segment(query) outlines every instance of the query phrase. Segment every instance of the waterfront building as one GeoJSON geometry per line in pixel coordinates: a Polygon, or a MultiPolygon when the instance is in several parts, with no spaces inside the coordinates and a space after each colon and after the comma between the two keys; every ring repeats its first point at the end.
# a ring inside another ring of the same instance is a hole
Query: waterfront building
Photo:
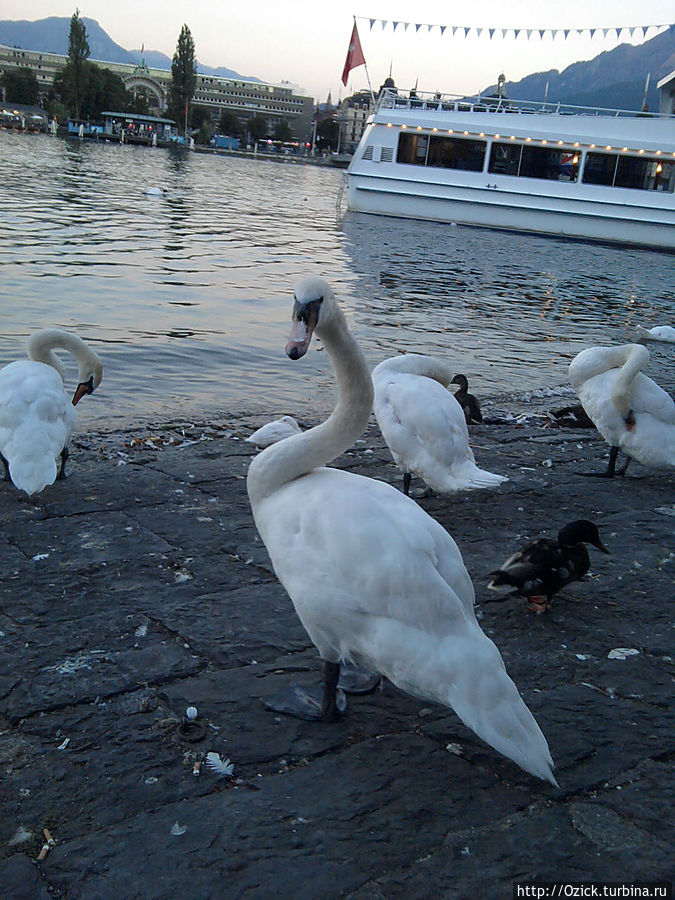
{"type": "MultiPolygon", "coordinates": [[[[275,84],[198,73],[192,103],[208,109],[216,127],[223,111],[227,110],[235,114],[245,129],[249,120],[255,115],[266,120],[271,134],[277,124],[284,121],[289,125],[294,138],[305,141],[311,138],[313,106],[313,98],[302,95],[287,83],[275,84]]],[[[91,60],[98,65],[118,74],[130,92],[143,92],[149,102],[151,113],[159,116],[166,110],[171,78],[170,70],[150,68],[143,61],[140,65],[91,60]]],[[[63,55],[0,45],[0,70],[27,68],[34,72],[43,97],[53,84],[54,78],[65,66],[68,58],[63,55]]]]}

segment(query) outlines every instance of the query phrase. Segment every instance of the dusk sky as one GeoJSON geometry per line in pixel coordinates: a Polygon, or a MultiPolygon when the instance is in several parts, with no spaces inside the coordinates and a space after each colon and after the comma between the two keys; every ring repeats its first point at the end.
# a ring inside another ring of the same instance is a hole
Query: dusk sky
{"type": "MultiPolygon", "coordinates": [[[[341,86],[341,76],[355,14],[359,31],[371,83],[376,89],[391,70],[396,83],[407,90],[417,82],[420,90],[473,93],[495,82],[500,72],[513,81],[533,72],[553,68],[562,69],[574,61],[591,58],[622,43],[640,43],[645,39],[623,32],[618,41],[615,33],[551,38],[550,34],[528,38],[524,33],[489,39],[487,33],[451,36],[450,27],[529,29],[610,28],[668,24],[675,18],[672,0],[652,0],[651,4],[630,0],[618,4],[609,0],[589,0],[577,6],[551,1],[512,0],[508,3],[486,0],[478,7],[423,0],[403,2],[396,0],[355,0],[351,3],[318,4],[291,0],[258,0],[254,4],[167,0],[116,0],[77,0],[0,0],[0,19],[35,20],[51,16],[71,17],[77,4],[81,16],[96,19],[113,40],[128,50],[144,47],[173,55],[182,24],[186,22],[194,38],[198,61],[211,66],[226,66],[242,74],[277,83],[285,79],[322,102],[330,91],[334,102],[342,95],[368,86],[364,67],[353,70],[347,90],[341,86]],[[400,24],[394,33],[392,21],[412,23],[406,32],[400,24]],[[443,36],[437,27],[429,31],[428,24],[448,26],[443,36]],[[368,19],[378,20],[371,30],[368,19]],[[391,23],[382,29],[381,20],[391,23]]],[[[651,27],[646,40],[659,33],[651,27]]]]}

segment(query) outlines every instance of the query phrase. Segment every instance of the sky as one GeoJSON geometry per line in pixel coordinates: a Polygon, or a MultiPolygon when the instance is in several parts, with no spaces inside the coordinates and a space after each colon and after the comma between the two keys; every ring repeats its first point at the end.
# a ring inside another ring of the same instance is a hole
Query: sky
{"type": "MultiPolygon", "coordinates": [[[[78,6],[80,16],[95,19],[116,43],[129,50],[144,47],[173,55],[182,25],[187,24],[194,38],[197,58],[204,65],[229,67],[244,76],[254,76],[271,83],[289,82],[322,103],[330,91],[333,102],[353,91],[368,87],[368,75],[375,91],[391,71],[398,87],[457,94],[474,93],[494,83],[501,72],[512,82],[536,71],[564,68],[575,61],[589,59],[622,43],[642,43],[643,37],[609,35],[531,38],[524,35],[488,38],[487,33],[451,36],[450,26],[479,28],[540,29],[609,28],[667,24],[675,20],[674,0],[653,0],[648,4],[634,0],[587,0],[576,7],[557,0],[512,0],[507,4],[498,0],[483,0],[479,7],[429,0],[358,0],[309,3],[295,0],[256,0],[251,4],[228,0],[193,0],[189,3],[169,0],[0,0],[0,19],[32,21],[50,16],[70,17],[78,6]],[[353,69],[347,88],[342,87],[341,77],[355,15],[367,67],[353,69]],[[392,21],[411,22],[410,28],[392,30],[392,21]],[[442,36],[438,27],[429,31],[427,24],[449,26],[442,36]],[[379,20],[371,30],[369,19],[379,20]],[[382,29],[381,20],[391,23],[382,29]]],[[[649,29],[646,40],[658,34],[657,29],[649,29]]]]}

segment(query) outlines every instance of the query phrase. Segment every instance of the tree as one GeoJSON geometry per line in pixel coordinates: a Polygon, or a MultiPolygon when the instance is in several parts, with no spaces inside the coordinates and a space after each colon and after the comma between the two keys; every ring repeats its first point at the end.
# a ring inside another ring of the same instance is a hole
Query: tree
{"type": "Polygon", "coordinates": [[[7,102],[20,104],[33,105],[38,104],[40,91],[36,75],[32,70],[26,67],[21,67],[17,69],[9,69],[5,71],[2,77],[2,84],[6,91],[6,98],[7,102]]]}
{"type": "Polygon", "coordinates": [[[285,142],[291,141],[292,136],[292,132],[287,120],[280,120],[275,126],[273,136],[275,140],[285,142]]]}
{"type": "Polygon", "coordinates": [[[336,149],[339,136],[339,125],[333,118],[325,118],[318,123],[316,134],[316,145],[320,150],[329,149],[336,149]]]}
{"type": "Polygon", "coordinates": [[[243,131],[239,118],[230,110],[226,109],[222,111],[219,122],[219,130],[221,134],[227,135],[235,137],[241,135],[243,131]]]}
{"type": "Polygon", "coordinates": [[[75,109],[75,117],[80,118],[82,99],[85,89],[87,78],[89,74],[87,64],[90,52],[85,25],[79,16],[79,12],[77,8],[70,21],[68,60],[67,67],[71,68],[69,73],[72,80],[72,92],[75,109]]]}
{"type": "Polygon", "coordinates": [[[179,35],[177,46],[172,62],[172,81],[169,93],[169,115],[178,123],[184,123],[185,135],[187,140],[187,129],[189,104],[194,94],[197,79],[194,42],[188,26],[184,24],[179,35]]]}
{"type": "Polygon", "coordinates": [[[254,115],[248,120],[247,129],[250,135],[252,142],[255,143],[262,138],[266,136],[268,131],[267,122],[265,118],[258,115],[254,115]]]}
{"type": "Polygon", "coordinates": [[[202,144],[208,144],[213,134],[213,123],[211,113],[208,108],[200,106],[194,106],[191,111],[190,116],[190,126],[192,131],[198,128],[198,133],[196,137],[196,142],[202,144]]]}

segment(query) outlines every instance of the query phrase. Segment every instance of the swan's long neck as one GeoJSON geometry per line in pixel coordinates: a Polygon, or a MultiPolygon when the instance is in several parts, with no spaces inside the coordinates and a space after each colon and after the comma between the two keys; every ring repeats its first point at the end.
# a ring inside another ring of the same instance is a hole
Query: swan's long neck
{"type": "Polygon", "coordinates": [[[63,349],[71,353],[79,363],[81,372],[92,363],[93,355],[85,343],[77,336],[58,329],[45,329],[35,333],[29,338],[27,343],[28,355],[32,360],[50,365],[58,371],[64,381],[65,379],[65,370],[62,362],[52,351],[57,348],[63,349]]]}
{"type": "Polygon", "coordinates": [[[264,450],[251,462],[247,482],[248,494],[253,505],[269,496],[282,486],[333,460],[353,444],[366,428],[372,408],[373,386],[365,358],[359,346],[350,333],[343,315],[339,310],[329,324],[320,327],[320,335],[335,371],[338,391],[338,401],[330,417],[323,423],[301,434],[289,438],[264,450]]]}
{"type": "Polygon", "coordinates": [[[445,387],[449,385],[454,375],[453,370],[443,362],[428,356],[417,354],[404,354],[388,359],[379,364],[373,371],[373,378],[377,378],[381,374],[392,372],[424,376],[435,380],[445,387]]]}
{"type": "Polygon", "coordinates": [[[625,352],[623,363],[612,387],[612,400],[616,408],[624,419],[630,411],[632,385],[635,378],[649,360],[649,351],[641,345],[627,345],[622,348],[625,352]]]}

